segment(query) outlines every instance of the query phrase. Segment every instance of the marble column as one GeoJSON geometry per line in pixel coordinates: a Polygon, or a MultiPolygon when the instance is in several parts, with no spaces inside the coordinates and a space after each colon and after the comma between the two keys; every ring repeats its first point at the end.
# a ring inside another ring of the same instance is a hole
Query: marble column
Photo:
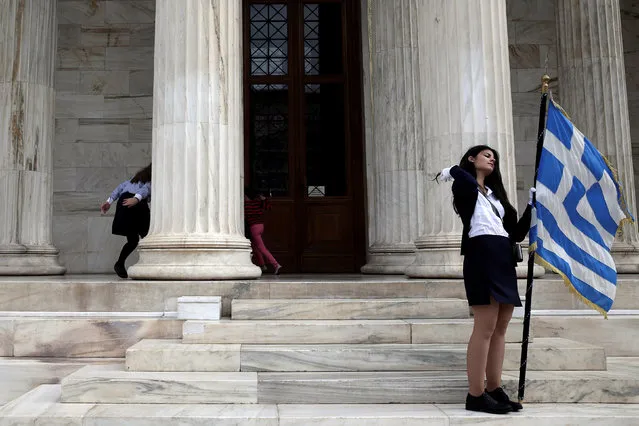
{"type": "MultiPolygon", "coordinates": [[[[556,8],[559,49],[559,81],[562,106],[571,117],[572,121],[613,165],[618,171],[627,205],[632,214],[637,217],[626,84],[620,15],[620,5],[618,0],[558,0],[556,8]]],[[[639,273],[639,240],[636,224],[624,226],[622,234],[613,245],[612,252],[619,273],[639,273]]]]}
{"type": "MultiPolygon", "coordinates": [[[[421,96],[425,106],[423,110],[424,130],[423,140],[424,150],[421,160],[425,165],[426,174],[430,178],[443,168],[458,163],[469,147],[480,144],[491,146],[499,152],[502,177],[511,203],[517,206],[513,128],[506,9],[506,0],[420,0],[418,5],[419,17],[418,36],[419,44],[421,96]]],[[[424,215],[426,219],[424,232],[415,241],[417,251],[414,263],[405,270],[409,277],[461,277],[463,260],[460,254],[462,223],[453,210],[451,187],[449,183],[438,184],[427,179],[422,188],[426,199],[424,215]]]]}
{"type": "Polygon", "coordinates": [[[140,261],[129,269],[129,275],[135,279],[191,279],[195,280],[257,278],[262,271],[250,262],[250,242],[243,236],[242,107],[242,53],[241,0],[157,0],[156,10],[152,153],[153,166],[150,233],[140,244],[140,261]]]}
{"type": "Polygon", "coordinates": [[[419,23],[416,8],[418,0],[363,0],[363,41],[367,177],[369,222],[367,264],[361,268],[363,273],[393,274],[403,274],[406,267],[413,262],[415,249],[413,241],[423,230],[425,197],[422,187],[423,149],[422,101],[420,87],[419,53],[417,35],[419,23]]]}
{"type": "Polygon", "coordinates": [[[58,1],[24,0],[4,0],[0,9],[0,201],[0,275],[45,275],[62,274],[66,271],[58,262],[58,251],[52,244],[52,146],[54,140],[54,107],[55,103],[54,76],[57,34],[56,10],[58,1]]]}

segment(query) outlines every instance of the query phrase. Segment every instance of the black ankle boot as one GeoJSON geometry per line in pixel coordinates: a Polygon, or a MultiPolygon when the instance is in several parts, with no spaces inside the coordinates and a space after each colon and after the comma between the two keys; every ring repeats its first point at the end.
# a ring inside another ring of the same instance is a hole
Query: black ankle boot
{"type": "Polygon", "coordinates": [[[125,267],[124,264],[118,262],[114,265],[114,269],[117,275],[121,278],[128,278],[128,275],[125,267]]]}
{"type": "Polygon", "coordinates": [[[512,401],[501,387],[499,387],[489,392],[486,389],[486,393],[492,397],[495,400],[499,402],[505,403],[510,405],[513,411],[519,411],[524,407],[518,402],[512,401]]]}
{"type": "Polygon", "coordinates": [[[510,405],[502,402],[499,402],[492,398],[488,393],[484,392],[481,396],[475,397],[468,393],[466,400],[466,410],[484,412],[494,414],[506,414],[513,410],[510,405]]]}

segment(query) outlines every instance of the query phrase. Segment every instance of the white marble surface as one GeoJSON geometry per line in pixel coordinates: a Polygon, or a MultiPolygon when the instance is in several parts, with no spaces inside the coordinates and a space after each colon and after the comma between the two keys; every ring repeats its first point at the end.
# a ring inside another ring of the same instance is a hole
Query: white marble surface
{"type": "MultiPolygon", "coordinates": [[[[559,41],[559,76],[561,88],[561,103],[575,125],[617,169],[625,200],[630,212],[636,217],[636,203],[629,115],[621,21],[619,0],[594,0],[576,3],[568,0],[562,0],[557,3],[557,30],[559,41]]],[[[618,271],[624,273],[639,273],[639,235],[636,224],[625,226],[612,251],[618,271]]]]}
{"type": "Polygon", "coordinates": [[[161,340],[145,339],[126,350],[126,368],[130,371],[197,371],[204,372],[241,371],[241,362],[240,351],[241,345],[237,344],[190,344],[184,343],[180,340],[161,340]]]}
{"type": "Polygon", "coordinates": [[[11,319],[13,323],[13,334],[10,339],[13,350],[13,356],[20,357],[123,357],[127,348],[145,338],[181,338],[182,321],[174,319],[144,318],[127,319],[123,318],[55,318],[53,313],[50,318],[32,318],[24,317],[4,320],[0,318],[0,323],[11,319]]]}
{"type": "Polygon", "coordinates": [[[65,269],[58,264],[57,251],[52,245],[52,147],[54,136],[54,106],[55,94],[53,86],[56,43],[56,11],[57,1],[42,3],[36,0],[19,1],[9,0],[4,4],[0,13],[0,36],[4,41],[0,46],[0,138],[0,194],[4,207],[0,209],[0,275],[52,275],[65,273],[65,269]]]}
{"type": "Polygon", "coordinates": [[[257,344],[324,343],[410,343],[411,334],[410,325],[404,321],[394,320],[369,321],[365,320],[294,320],[270,321],[264,320],[252,321],[248,320],[244,321],[223,320],[219,321],[190,321],[183,322],[183,341],[189,343],[253,343],[257,344]]]}
{"type": "Polygon", "coordinates": [[[102,365],[98,366],[86,366],[63,379],[61,401],[68,403],[144,403],[153,404],[176,403],[244,403],[253,404],[257,403],[257,374],[248,372],[130,372],[124,370],[123,365],[102,365]]]}
{"type": "MultiPolygon", "coordinates": [[[[410,320],[406,321],[411,325],[411,333],[412,343],[468,343],[473,327],[473,319],[463,319],[441,320],[434,319],[432,320],[410,320]]],[[[521,342],[523,330],[523,323],[519,320],[514,319],[510,323],[506,335],[506,342],[510,343],[515,342],[521,342]]],[[[534,328],[531,328],[531,339],[534,335],[534,328]]]]}
{"type": "Polygon", "coordinates": [[[307,299],[233,300],[231,309],[232,319],[240,320],[253,319],[275,320],[280,319],[397,319],[420,318],[467,318],[469,314],[467,301],[460,299],[397,298],[393,299],[307,299]]]}
{"type": "Polygon", "coordinates": [[[364,109],[366,128],[366,159],[368,206],[368,244],[367,263],[362,269],[362,273],[383,274],[403,274],[405,269],[414,259],[414,239],[424,231],[426,199],[423,189],[423,173],[425,165],[423,161],[423,118],[417,39],[419,20],[416,0],[371,0],[363,3],[363,35],[364,109]],[[397,15],[396,10],[404,11],[397,15]]]}
{"type": "Polygon", "coordinates": [[[140,244],[140,261],[127,271],[133,279],[213,279],[258,278],[262,273],[250,260],[250,243],[243,235],[243,188],[242,55],[241,1],[237,0],[222,0],[216,3],[188,0],[178,3],[171,0],[157,0],[156,5],[156,32],[155,45],[153,134],[154,192],[150,234],[140,244]]]}
{"type": "MultiPolygon", "coordinates": [[[[466,344],[387,344],[365,345],[241,345],[241,371],[268,371],[279,372],[314,371],[466,371],[466,344]]],[[[606,370],[606,359],[603,349],[562,339],[536,339],[528,348],[528,370],[556,371],[577,370],[606,370]]],[[[508,343],[506,347],[504,369],[518,369],[520,364],[521,343],[508,343]]]]}
{"type": "Polygon", "coordinates": [[[177,298],[177,314],[179,319],[191,320],[219,320],[221,316],[222,302],[222,297],[218,296],[184,296],[177,298]]]}

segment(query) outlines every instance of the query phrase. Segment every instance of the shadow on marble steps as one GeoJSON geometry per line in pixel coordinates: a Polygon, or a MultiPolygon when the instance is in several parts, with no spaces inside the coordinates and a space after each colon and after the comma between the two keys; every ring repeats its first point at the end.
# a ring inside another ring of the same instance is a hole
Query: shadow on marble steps
{"type": "Polygon", "coordinates": [[[305,319],[309,320],[366,319],[424,319],[435,318],[442,319],[469,318],[469,308],[466,299],[436,298],[393,298],[391,299],[233,299],[231,306],[231,319],[236,320],[284,320],[305,319]]]}
{"type": "Polygon", "coordinates": [[[54,313],[47,313],[53,316],[40,316],[0,317],[0,356],[69,358],[106,357],[124,357],[126,349],[142,339],[149,338],[181,338],[183,321],[172,318],[129,317],[99,316],[56,317],[54,313]]]}
{"type": "MultiPolygon", "coordinates": [[[[467,343],[472,331],[473,319],[429,319],[421,320],[413,319],[411,320],[243,320],[202,321],[194,320],[185,321],[183,325],[182,339],[186,343],[254,344],[348,344],[415,343],[467,343]]],[[[521,342],[523,326],[522,320],[514,319],[510,325],[506,336],[507,342],[521,342]]]]}
{"type": "MultiPolygon", "coordinates": [[[[68,403],[135,403],[154,404],[177,403],[189,404],[210,403],[326,404],[347,403],[359,404],[372,403],[456,403],[464,400],[467,390],[466,372],[423,371],[415,372],[291,372],[285,373],[257,372],[127,372],[122,365],[84,367],[63,379],[61,401],[68,403]]],[[[527,375],[526,401],[536,403],[639,403],[639,375],[637,366],[609,362],[607,371],[529,371],[527,375]]],[[[503,384],[509,393],[514,394],[518,381],[518,371],[506,371],[503,375],[503,384]]]]}
{"type": "Polygon", "coordinates": [[[471,425],[475,424],[501,426],[519,425],[524,426],[565,425],[594,426],[625,426],[632,425],[639,416],[639,404],[526,404],[523,411],[502,416],[464,411],[463,404],[381,404],[377,405],[365,404],[354,405],[342,404],[325,405],[225,404],[172,404],[154,405],[132,404],[98,404],[88,403],[66,404],[60,403],[61,386],[57,385],[43,385],[15,400],[0,410],[0,426],[32,426],[37,419],[39,425],[96,426],[120,425],[141,426],[205,425],[226,426],[307,426],[311,425],[334,426],[439,426],[458,424],[471,425]]]}
{"type": "MultiPolygon", "coordinates": [[[[130,371],[164,372],[269,371],[276,372],[329,371],[466,371],[466,344],[357,344],[351,345],[329,344],[292,345],[206,344],[187,344],[177,340],[143,340],[126,351],[126,369],[130,371]]],[[[528,370],[560,371],[577,370],[606,370],[606,358],[603,348],[564,339],[548,338],[536,340],[530,344],[528,355],[528,370]]],[[[508,343],[506,349],[504,369],[519,369],[521,348],[521,343],[508,343]]]]}

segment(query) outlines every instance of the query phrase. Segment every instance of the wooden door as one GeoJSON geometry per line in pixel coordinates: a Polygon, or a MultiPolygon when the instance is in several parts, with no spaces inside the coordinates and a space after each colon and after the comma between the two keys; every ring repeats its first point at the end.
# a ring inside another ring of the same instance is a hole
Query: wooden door
{"type": "Polygon", "coordinates": [[[247,185],[272,196],[272,210],[266,214],[264,239],[268,248],[288,272],[357,272],[365,260],[365,222],[361,89],[361,50],[358,0],[290,0],[286,1],[244,0],[244,17],[245,175],[247,185]]]}

